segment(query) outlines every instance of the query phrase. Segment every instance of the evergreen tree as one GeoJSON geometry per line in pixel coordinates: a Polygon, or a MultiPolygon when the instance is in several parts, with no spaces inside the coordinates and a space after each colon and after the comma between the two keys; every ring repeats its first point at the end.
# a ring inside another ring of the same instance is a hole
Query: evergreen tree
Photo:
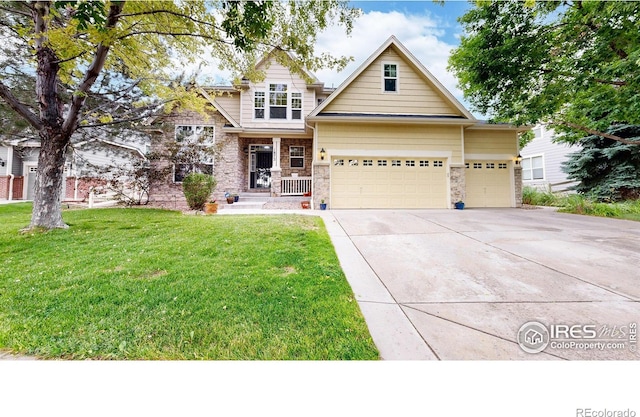
{"type": "MultiPolygon", "coordinates": [[[[574,188],[577,192],[594,197],[602,201],[614,201],[634,199],[640,198],[640,146],[632,144],[626,144],[600,136],[593,135],[583,138],[580,142],[582,149],[570,155],[568,160],[564,162],[562,168],[567,173],[569,178],[581,182],[574,188]]],[[[640,136],[640,125],[617,125],[608,129],[608,133],[625,138],[631,138],[640,136]]]]}

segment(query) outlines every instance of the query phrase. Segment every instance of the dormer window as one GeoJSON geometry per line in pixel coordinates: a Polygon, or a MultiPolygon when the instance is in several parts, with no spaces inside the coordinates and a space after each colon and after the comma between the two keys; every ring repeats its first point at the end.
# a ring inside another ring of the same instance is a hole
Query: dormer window
{"type": "Polygon", "coordinates": [[[383,92],[398,92],[398,69],[397,64],[393,64],[385,63],[383,66],[383,92]]]}

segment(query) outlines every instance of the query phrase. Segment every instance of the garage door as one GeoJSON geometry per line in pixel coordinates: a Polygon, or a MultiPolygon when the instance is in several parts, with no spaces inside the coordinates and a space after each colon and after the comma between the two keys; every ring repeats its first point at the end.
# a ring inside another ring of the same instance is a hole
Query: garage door
{"type": "Polygon", "coordinates": [[[447,178],[446,174],[447,164],[445,159],[441,159],[382,157],[337,156],[332,158],[331,175],[331,208],[447,208],[447,178]]]}
{"type": "Polygon", "coordinates": [[[466,196],[465,205],[469,207],[512,207],[512,193],[510,169],[508,161],[469,161],[466,165],[466,173],[465,177],[466,189],[466,196]]]}

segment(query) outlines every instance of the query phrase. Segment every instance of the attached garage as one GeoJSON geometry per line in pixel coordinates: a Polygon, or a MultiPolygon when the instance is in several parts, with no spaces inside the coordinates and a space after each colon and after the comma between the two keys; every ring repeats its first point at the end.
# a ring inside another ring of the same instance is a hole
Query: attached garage
{"type": "Polygon", "coordinates": [[[334,156],[331,160],[331,208],[447,208],[448,184],[447,178],[448,166],[447,160],[443,158],[410,158],[388,157],[334,156]]]}
{"type": "Polygon", "coordinates": [[[475,161],[469,161],[465,164],[466,168],[465,176],[466,188],[466,199],[465,204],[469,207],[512,207],[512,200],[513,188],[511,184],[511,172],[509,160],[493,161],[477,160],[475,161]]]}

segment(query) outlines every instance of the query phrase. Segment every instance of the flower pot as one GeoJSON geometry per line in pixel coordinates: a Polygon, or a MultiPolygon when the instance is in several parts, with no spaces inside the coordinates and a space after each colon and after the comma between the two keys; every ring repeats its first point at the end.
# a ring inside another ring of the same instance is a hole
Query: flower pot
{"type": "Polygon", "coordinates": [[[302,201],[301,204],[302,209],[310,209],[310,202],[308,201],[302,201]]]}
{"type": "Polygon", "coordinates": [[[326,210],[327,206],[327,204],[325,203],[320,203],[320,210],[326,210]]]}
{"type": "Polygon", "coordinates": [[[234,198],[234,202],[238,202],[239,200],[239,195],[234,195],[233,198],[234,198]]]}
{"type": "Polygon", "coordinates": [[[205,214],[213,214],[217,213],[218,207],[218,203],[206,203],[205,206],[205,214]]]}
{"type": "Polygon", "coordinates": [[[464,203],[462,202],[456,202],[454,205],[455,209],[462,210],[464,209],[464,203]]]}
{"type": "Polygon", "coordinates": [[[234,197],[230,196],[231,197],[227,197],[226,200],[228,204],[233,204],[234,200],[234,197]]]}

